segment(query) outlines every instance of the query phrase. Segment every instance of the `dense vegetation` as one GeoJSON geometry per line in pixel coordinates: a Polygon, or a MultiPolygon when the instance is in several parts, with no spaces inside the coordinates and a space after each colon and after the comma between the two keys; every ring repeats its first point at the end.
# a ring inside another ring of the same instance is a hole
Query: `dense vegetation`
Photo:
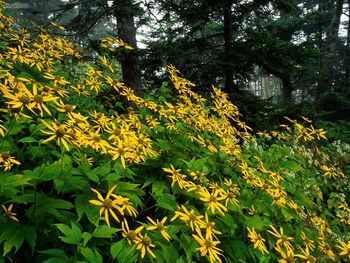
{"type": "Polygon", "coordinates": [[[246,123],[238,108],[220,88],[213,86],[204,93],[195,84],[183,77],[173,65],[168,66],[169,81],[158,87],[156,95],[138,96],[134,90],[121,81],[122,70],[115,58],[134,52],[134,48],[124,41],[108,37],[97,40],[99,52],[88,58],[76,44],[52,32],[65,31],[62,26],[52,23],[46,28],[36,25],[30,30],[19,26],[6,12],[1,1],[0,28],[1,67],[0,72],[1,111],[0,122],[0,202],[3,210],[0,216],[0,262],[184,262],[345,262],[350,260],[350,203],[349,199],[350,147],[343,132],[348,124],[332,126],[331,122],[321,122],[330,132],[330,140],[324,128],[317,128],[309,118],[302,116],[296,118],[282,117],[279,125],[270,124],[269,130],[253,129],[246,123]]]}

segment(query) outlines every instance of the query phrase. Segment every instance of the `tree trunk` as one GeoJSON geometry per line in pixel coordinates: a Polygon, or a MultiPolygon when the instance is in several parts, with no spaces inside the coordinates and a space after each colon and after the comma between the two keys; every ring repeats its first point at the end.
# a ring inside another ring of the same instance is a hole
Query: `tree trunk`
{"type": "Polygon", "coordinates": [[[129,87],[135,91],[135,94],[141,97],[143,96],[143,92],[141,87],[142,83],[141,76],[141,71],[139,67],[137,56],[137,52],[136,29],[134,23],[134,18],[132,14],[120,12],[115,12],[115,16],[117,20],[118,38],[122,40],[134,48],[132,51],[129,51],[122,57],[121,62],[123,81],[127,87],[129,87]]]}
{"type": "Polygon", "coordinates": [[[270,96],[270,83],[269,79],[270,80],[268,75],[264,75],[266,76],[263,76],[262,81],[263,79],[263,97],[264,99],[268,99],[270,96]]]}
{"type": "Polygon", "coordinates": [[[292,93],[293,89],[290,77],[288,76],[283,76],[282,78],[281,76],[282,86],[282,101],[286,104],[292,104],[293,102],[292,93]]]}
{"type": "MultiPolygon", "coordinates": [[[[326,29],[326,35],[324,51],[323,57],[321,59],[320,73],[319,80],[319,86],[316,94],[316,98],[319,98],[321,94],[327,91],[332,90],[332,85],[334,72],[334,58],[336,51],[336,45],[337,41],[340,22],[340,18],[342,14],[344,0],[337,0],[333,9],[332,14],[332,18],[329,25],[326,29]]],[[[326,7],[329,8],[329,6],[326,7]]]]}
{"type": "Polygon", "coordinates": [[[49,21],[49,17],[48,4],[48,0],[43,0],[42,4],[43,10],[43,23],[46,27],[48,25],[49,21]]]}
{"type": "Polygon", "coordinates": [[[231,94],[233,89],[234,84],[233,77],[233,70],[231,64],[230,58],[231,54],[232,43],[233,27],[232,29],[233,19],[232,11],[231,9],[232,5],[233,4],[229,3],[224,6],[224,70],[225,82],[224,89],[226,93],[231,94]]]}
{"type": "Polygon", "coordinates": [[[348,15],[347,32],[346,51],[345,64],[345,83],[346,91],[350,93],[350,0],[348,0],[348,15]]]}

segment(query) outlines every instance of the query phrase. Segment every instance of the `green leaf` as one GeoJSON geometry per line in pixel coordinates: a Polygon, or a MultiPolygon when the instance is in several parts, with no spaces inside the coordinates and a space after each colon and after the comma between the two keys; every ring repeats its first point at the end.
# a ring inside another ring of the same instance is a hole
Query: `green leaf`
{"type": "Polygon", "coordinates": [[[162,251],[161,255],[164,259],[167,262],[172,263],[174,262],[174,258],[179,258],[179,255],[177,250],[174,245],[170,243],[171,244],[165,244],[158,242],[157,241],[157,245],[158,245],[161,247],[162,251]]]}
{"type": "MultiPolygon", "coordinates": [[[[30,182],[31,178],[27,176],[20,174],[11,174],[13,175],[5,176],[6,180],[5,181],[3,176],[0,180],[0,184],[1,188],[6,187],[16,187],[30,185],[29,180],[30,182]]],[[[4,190],[2,189],[1,189],[2,191],[4,190]]]]}
{"type": "Polygon", "coordinates": [[[172,147],[171,143],[168,142],[168,140],[161,139],[157,139],[157,144],[161,150],[165,150],[163,151],[167,152],[172,149],[172,147]]]}
{"type": "Polygon", "coordinates": [[[301,193],[297,193],[295,196],[295,202],[299,204],[300,205],[306,206],[307,208],[311,208],[315,205],[311,198],[310,198],[306,195],[301,193]]]}
{"type": "Polygon", "coordinates": [[[183,160],[186,164],[189,170],[192,171],[202,171],[205,166],[208,162],[208,158],[202,158],[198,159],[192,159],[191,161],[187,162],[183,160]]]}
{"type": "Polygon", "coordinates": [[[268,218],[264,217],[257,216],[253,216],[251,217],[246,217],[246,226],[250,228],[254,227],[257,230],[262,230],[269,226],[271,223],[271,222],[268,218]]]}
{"type": "Polygon", "coordinates": [[[83,242],[83,246],[86,246],[90,239],[93,237],[91,233],[87,232],[84,232],[82,235],[83,242]]]}
{"type": "Polygon", "coordinates": [[[27,143],[38,142],[35,138],[31,137],[25,137],[17,141],[23,143],[27,143]]]}
{"type": "Polygon", "coordinates": [[[57,257],[62,258],[67,258],[67,256],[65,252],[61,249],[47,249],[49,250],[40,251],[41,254],[44,254],[57,257]]]}
{"type": "Polygon", "coordinates": [[[93,250],[89,248],[85,247],[84,247],[80,249],[80,252],[89,263],[102,263],[103,261],[103,259],[100,253],[95,249],[93,250]]]}
{"type": "Polygon", "coordinates": [[[184,250],[186,255],[187,261],[188,262],[192,262],[192,258],[195,253],[197,247],[199,246],[197,242],[191,237],[187,235],[182,235],[180,241],[181,246],[184,250]]]}
{"type": "Polygon", "coordinates": [[[112,238],[116,232],[117,233],[119,230],[119,229],[107,226],[108,225],[102,225],[100,226],[99,226],[94,230],[92,234],[94,237],[103,238],[112,238]]]}
{"type": "Polygon", "coordinates": [[[135,246],[130,246],[127,242],[126,240],[123,240],[113,243],[110,249],[110,253],[111,253],[113,259],[114,259],[119,263],[130,263],[135,262],[138,256],[136,252],[135,246]]]}
{"type": "Polygon", "coordinates": [[[280,166],[295,173],[301,171],[303,171],[303,169],[299,164],[294,161],[288,160],[280,162],[280,166]]]}
{"type": "MultiPolygon", "coordinates": [[[[284,217],[287,222],[294,219],[296,217],[294,213],[289,210],[285,208],[282,208],[281,211],[284,217]]],[[[298,216],[297,217],[298,219],[298,216]]]]}
{"type": "Polygon", "coordinates": [[[69,262],[69,258],[68,257],[64,251],[60,249],[48,249],[50,250],[40,251],[41,254],[45,254],[51,256],[53,256],[52,257],[42,262],[45,263],[58,263],[69,262]]]}
{"type": "Polygon", "coordinates": [[[95,225],[99,218],[99,209],[98,207],[91,204],[87,201],[92,198],[91,197],[84,195],[80,196],[77,196],[75,200],[75,208],[77,212],[78,216],[78,222],[82,218],[84,214],[85,214],[90,222],[91,223],[95,225]]]}
{"type": "Polygon", "coordinates": [[[61,224],[55,224],[55,226],[66,236],[60,236],[60,239],[64,242],[68,244],[70,244],[79,245],[82,238],[82,232],[78,225],[74,224],[76,223],[71,222],[71,227],[67,226],[69,225],[61,224]]]}
{"type": "Polygon", "coordinates": [[[105,175],[109,174],[112,168],[111,163],[110,161],[103,164],[104,165],[99,166],[92,170],[92,172],[101,177],[103,177],[105,175]]]}
{"type": "Polygon", "coordinates": [[[237,224],[234,219],[230,214],[226,214],[225,216],[220,218],[220,220],[227,226],[222,227],[222,231],[228,231],[230,234],[230,236],[233,236],[237,228],[237,224]]]}
{"type": "Polygon", "coordinates": [[[35,146],[31,145],[26,148],[28,153],[34,158],[40,158],[47,157],[47,155],[48,153],[46,148],[42,146],[35,146]]]}
{"type": "Polygon", "coordinates": [[[84,172],[87,177],[91,180],[97,183],[99,182],[99,178],[98,175],[93,172],[94,171],[86,170],[84,168],[84,172]]]}
{"type": "Polygon", "coordinates": [[[33,253],[36,245],[37,235],[35,227],[28,226],[25,231],[26,233],[25,238],[26,236],[26,240],[30,246],[32,250],[33,253]]]}
{"type": "Polygon", "coordinates": [[[179,258],[177,258],[176,263],[186,263],[186,262],[182,256],[179,258]]]}
{"type": "Polygon", "coordinates": [[[152,193],[156,195],[159,195],[165,192],[168,192],[169,191],[168,187],[168,183],[167,185],[164,181],[156,181],[152,183],[152,193]]]}
{"type": "Polygon", "coordinates": [[[236,175],[234,171],[229,167],[225,167],[223,170],[223,174],[228,175],[232,177],[235,177],[236,175]]]}
{"type": "Polygon", "coordinates": [[[24,241],[25,237],[24,233],[20,230],[22,229],[18,229],[14,231],[9,232],[11,231],[4,232],[2,236],[0,237],[0,241],[4,239],[5,238],[5,240],[3,248],[3,256],[5,256],[13,249],[11,248],[15,248],[15,253],[20,248],[24,241]],[[3,237],[3,235],[6,235],[7,237],[3,237]]]}
{"type": "Polygon", "coordinates": [[[175,210],[178,205],[178,204],[176,201],[175,196],[174,196],[170,194],[162,193],[164,194],[154,196],[155,199],[157,203],[158,207],[160,207],[168,210],[175,211],[175,210]]]}

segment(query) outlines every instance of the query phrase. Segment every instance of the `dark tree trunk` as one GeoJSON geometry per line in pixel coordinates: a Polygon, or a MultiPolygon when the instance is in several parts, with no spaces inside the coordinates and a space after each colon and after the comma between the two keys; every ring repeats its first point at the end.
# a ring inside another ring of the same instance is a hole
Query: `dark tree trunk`
{"type": "Polygon", "coordinates": [[[345,67],[345,83],[346,91],[350,93],[350,0],[348,0],[348,14],[347,33],[346,50],[345,67]]]}
{"type": "Polygon", "coordinates": [[[233,20],[232,9],[231,11],[232,4],[230,3],[225,5],[224,10],[224,69],[225,83],[224,88],[225,92],[229,94],[232,93],[234,84],[233,77],[233,70],[231,64],[230,58],[231,56],[232,40],[233,30],[232,25],[233,27],[233,20]]]}
{"type": "Polygon", "coordinates": [[[282,99],[283,103],[287,104],[292,104],[293,102],[292,93],[293,89],[291,81],[291,78],[288,76],[283,76],[281,77],[282,85],[282,99]]]}
{"type": "Polygon", "coordinates": [[[132,14],[124,13],[120,12],[116,12],[115,15],[117,22],[118,38],[122,40],[134,48],[133,50],[126,53],[121,60],[121,64],[123,79],[124,84],[131,88],[135,91],[135,94],[141,97],[143,96],[141,75],[141,71],[139,67],[137,55],[137,51],[136,30],[134,23],[134,18],[132,14]]]}
{"type": "MultiPolygon", "coordinates": [[[[343,8],[344,0],[337,0],[333,9],[332,14],[332,18],[329,25],[326,29],[326,37],[325,42],[324,53],[321,59],[320,73],[319,81],[319,85],[317,90],[316,97],[319,98],[322,93],[332,90],[332,85],[334,72],[333,67],[334,69],[334,57],[336,53],[336,45],[338,37],[338,32],[340,23],[340,19],[342,12],[343,8]]],[[[329,8],[329,6],[326,7],[329,8]]]]}

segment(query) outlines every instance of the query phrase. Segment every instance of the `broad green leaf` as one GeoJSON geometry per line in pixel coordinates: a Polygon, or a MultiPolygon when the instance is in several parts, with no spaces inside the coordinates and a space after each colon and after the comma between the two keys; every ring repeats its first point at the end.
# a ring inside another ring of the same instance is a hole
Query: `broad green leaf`
{"type": "Polygon", "coordinates": [[[92,250],[91,248],[86,247],[82,247],[80,250],[80,252],[89,263],[102,263],[103,261],[103,259],[101,255],[96,249],[92,250]]]}
{"type": "Polygon", "coordinates": [[[41,146],[40,146],[31,145],[26,148],[26,152],[30,154],[33,158],[33,159],[38,158],[48,157],[47,156],[47,149],[45,147],[41,146]]]}
{"type": "Polygon", "coordinates": [[[192,260],[193,255],[197,254],[195,253],[196,249],[200,246],[198,244],[193,237],[186,235],[182,234],[180,240],[180,244],[182,248],[185,252],[187,260],[187,262],[191,262],[192,260]]]}
{"type": "Polygon", "coordinates": [[[287,169],[288,170],[295,173],[303,170],[303,169],[299,164],[294,161],[289,160],[285,160],[287,161],[280,162],[280,166],[287,169]]]}
{"type": "MultiPolygon", "coordinates": [[[[25,234],[20,228],[14,231],[8,231],[3,233],[3,235],[6,235],[4,244],[3,249],[3,256],[5,256],[13,249],[11,248],[15,248],[15,253],[20,248],[24,241],[25,237],[25,234]]],[[[2,236],[1,238],[0,236],[0,240],[3,240],[2,236]]]]}
{"type": "Polygon", "coordinates": [[[157,139],[157,145],[161,148],[159,149],[166,151],[164,152],[169,152],[167,151],[171,150],[172,146],[168,141],[168,140],[161,139],[157,139]]]}
{"type": "Polygon", "coordinates": [[[66,259],[68,258],[65,252],[61,249],[47,249],[49,250],[39,251],[41,254],[44,254],[57,257],[60,258],[66,258],[66,259]]]}
{"type": "Polygon", "coordinates": [[[300,205],[306,206],[307,208],[311,208],[315,205],[311,198],[306,195],[302,193],[297,193],[294,198],[295,202],[299,204],[300,205]]]}
{"type": "Polygon", "coordinates": [[[97,174],[90,170],[84,169],[85,175],[91,180],[97,183],[99,182],[99,178],[97,174]]]}
{"type": "Polygon", "coordinates": [[[271,223],[271,222],[268,218],[264,217],[256,216],[252,216],[250,217],[246,217],[246,226],[250,228],[254,227],[257,230],[262,230],[267,228],[271,223]]]}
{"type": "Polygon", "coordinates": [[[296,218],[297,220],[299,217],[300,216],[296,216],[295,213],[294,213],[289,210],[285,208],[282,208],[281,211],[286,221],[287,222],[296,218]]]}
{"type": "Polygon", "coordinates": [[[116,260],[116,262],[121,263],[130,263],[135,262],[138,256],[136,252],[135,246],[130,246],[127,242],[126,240],[120,240],[120,241],[113,243],[110,249],[110,252],[112,256],[112,258],[116,260]]]}
{"type": "Polygon", "coordinates": [[[177,203],[174,195],[163,193],[164,194],[154,196],[154,197],[156,200],[158,206],[165,209],[173,211],[175,211],[175,210],[178,205],[178,203],[177,203]]]}
{"type": "Polygon", "coordinates": [[[116,232],[117,233],[119,230],[116,228],[110,227],[106,225],[102,225],[100,226],[99,226],[94,230],[92,234],[94,237],[103,238],[112,238],[116,232]]]}
{"type": "Polygon", "coordinates": [[[89,199],[91,199],[91,196],[88,196],[84,195],[82,196],[77,196],[75,200],[75,208],[77,212],[78,216],[78,222],[82,218],[84,214],[85,214],[90,222],[90,223],[95,224],[97,223],[99,216],[99,209],[98,207],[94,205],[89,203],[89,199]]]}
{"type": "Polygon", "coordinates": [[[161,181],[154,181],[152,184],[152,193],[156,195],[159,195],[165,192],[168,192],[169,191],[168,186],[169,185],[165,183],[167,182],[161,181]]]}
{"type": "Polygon", "coordinates": [[[184,160],[183,160],[186,164],[189,170],[192,171],[202,171],[208,161],[208,158],[202,158],[198,159],[192,159],[191,161],[187,162],[184,160]]]}
{"type": "Polygon", "coordinates": [[[164,244],[159,242],[158,241],[156,245],[160,246],[161,248],[162,254],[161,252],[161,257],[164,258],[165,261],[169,263],[173,263],[175,258],[179,258],[179,256],[178,252],[176,248],[173,244],[164,244]]]}
{"type": "Polygon", "coordinates": [[[71,222],[71,227],[67,226],[69,225],[61,224],[55,224],[55,225],[64,235],[65,236],[60,236],[60,239],[64,242],[68,244],[70,244],[79,245],[82,238],[82,232],[81,230],[75,223],[71,222]]]}
{"type": "Polygon", "coordinates": [[[93,237],[91,233],[87,232],[84,232],[82,235],[83,242],[83,246],[86,246],[90,239],[93,237]]]}
{"type": "Polygon", "coordinates": [[[110,161],[105,163],[104,164],[97,167],[92,170],[92,172],[98,176],[99,177],[103,177],[105,175],[109,174],[111,172],[112,168],[111,162],[110,161]]]}
{"type": "Polygon", "coordinates": [[[37,140],[35,138],[31,137],[25,137],[17,141],[23,143],[28,143],[37,142],[37,140]]]}

